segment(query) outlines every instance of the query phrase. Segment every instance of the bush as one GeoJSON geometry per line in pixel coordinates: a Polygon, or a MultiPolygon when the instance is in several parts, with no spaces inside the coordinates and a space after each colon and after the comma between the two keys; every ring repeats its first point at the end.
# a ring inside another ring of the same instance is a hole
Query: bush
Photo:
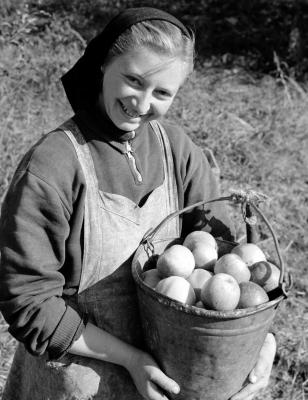
{"type": "Polygon", "coordinates": [[[214,57],[216,62],[224,64],[239,64],[248,68],[265,72],[269,72],[275,69],[273,55],[275,51],[288,67],[289,71],[297,78],[305,78],[308,70],[308,32],[305,28],[308,23],[308,2],[304,0],[275,0],[270,2],[266,0],[232,0],[225,2],[218,0],[203,0],[196,2],[192,0],[180,0],[173,2],[165,0],[93,0],[89,2],[85,0],[52,0],[30,1],[4,0],[2,13],[15,13],[17,9],[27,8],[32,12],[43,11],[53,15],[57,18],[65,17],[76,31],[87,41],[103,28],[107,20],[121,9],[129,7],[144,6],[151,6],[160,8],[173,13],[196,30],[198,58],[200,61],[214,57]]]}

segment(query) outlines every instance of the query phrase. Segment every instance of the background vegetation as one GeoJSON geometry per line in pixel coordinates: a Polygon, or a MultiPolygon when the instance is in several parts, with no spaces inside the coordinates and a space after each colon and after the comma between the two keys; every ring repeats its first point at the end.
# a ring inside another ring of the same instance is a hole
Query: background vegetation
{"type": "MultiPolygon", "coordinates": [[[[223,2],[218,0],[198,1],[181,0],[172,2],[163,0],[141,1],[65,0],[26,1],[22,0],[3,0],[0,8],[0,204],[18,161],[27,148],[42,135],[72,115],[59,81],[60,77],[80,56],[87,42],[119,8],[130,6],[147,5],[157,6],[172,12],[195,28],[197,36],[197,66],[195,72],[180,92],[172,107],[168,119],[181,125],[197,144],[212,149],[220,166],[223,192],[227,193],[232,189],[254,188],[269,196],[269,201],[262,206],[278,236],[287,266],[294,279],[294,285],[289,297],[280,307],[273,327],[277,335],[278,348],[270,386],[259,399],[305,400],[308,393],[307,319],[308,293],[307,261],[308,251],[307,228],[308,184],[308,139],[307,30],[308,14],[306,1],[233,1],[223,2]]],[[[11,362],[16,342],[8,333],[5,321],[0,316],[0,396],[11,362]]],[[[274,255],[271,237],[262,223],[259,227],[260,245],[274,255]]],[[[239,210],[231,209],[237,227],[239,239],[243,237],[244,227],[239,210]]]]}

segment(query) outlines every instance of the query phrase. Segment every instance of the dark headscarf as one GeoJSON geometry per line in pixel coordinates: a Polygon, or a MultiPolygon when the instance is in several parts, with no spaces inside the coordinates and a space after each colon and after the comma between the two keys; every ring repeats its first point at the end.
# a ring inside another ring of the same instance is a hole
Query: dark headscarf
{"type": "Polygon", "coordinates": [[[102,75],[101,68],[112,45],[115,41],[126,29],[139,22],[147,20],[160,20],[167,21],[178,27],[184,34],[190,37],[190,34],[186,27],[176,18],[168,13],[158,9],[147,7],[127,9],[115,16],[106,26],[102,32],[89,42],[82,57],[76,63],[61,79],[68,99],[75,113],[78,109],[87,108],[95,101],[100,90],[100,86],[102,81],[102,75]]]}

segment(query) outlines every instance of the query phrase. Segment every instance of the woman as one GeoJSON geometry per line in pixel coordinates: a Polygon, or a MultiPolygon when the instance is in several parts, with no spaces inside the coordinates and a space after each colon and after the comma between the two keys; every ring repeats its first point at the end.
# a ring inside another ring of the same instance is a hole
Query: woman
{"type": "MultiPolygon", "coordinates": [[[[150,8],[139,8],[123,11],[109,23],[101,34],[91,41],[81,59],[62,79],[67,96],[75,112],[74,117],[36,143],[24,157],[17,169],[3,205],[1,231],[0,306],[12,334],[21,343],[17,349],[2,400],[81,399],[166,399],[169,393],[179,393],[179,382],[175,382],[164,374],[143,347],[138,315],[135,288],[130,272],[131,258],[146,231],[157,224],[172,212],[198,201],[218,197],[217,183],[205,156],[179,128],[157,122],[168,110],[176,94],[193,67],[193,35],[180,21],[165,12],[150,8]]],[[[160,232],[160,237],[176,237],[197,229],[209,230],[214,236],[232,240],[232,228],[226,211],[221,204],[204,210],[195,210],[181,219],[176,219],[160,232]]],[[[275,350],[275,342],[269,334],[254,372],[260,376],[256,383],[251,383],[233,398],[251,398],[268,380],[275,350]]]]}

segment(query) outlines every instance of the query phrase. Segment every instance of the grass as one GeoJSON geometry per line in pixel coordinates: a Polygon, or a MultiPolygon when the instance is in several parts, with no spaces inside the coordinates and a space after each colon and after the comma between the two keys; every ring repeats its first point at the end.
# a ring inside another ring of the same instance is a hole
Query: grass
{"type": "MultiPolygon", "coordinates": [[[[308,360],[306,339],[308,331],[308,275],[307,266],[308,250],[307,227],[308,186],[308,86],[301,84],[283,74],[277,57],[277,70],[275,76],[251,73],[236,65],[230,68],[216,67],[213,60],[199,64],[196,71],[181,90],[170,111],[167,120],[179,123],[198,145],[212,149],[221,168],[223,193],[229,193],[230,189],[245,189],[252,188],[267,195],[270,199],[261,206],[277,235],[288,270],[293,276],[294,286],[287,300],[279,307],[273,328],[276,333],[278,347],[270,385],[258,399],[303,400],[308,396],[308,360]]],[[[49,15],[20,13],[6,19],[2,27],[0,74],[0,99],[1,110],[0,119],[0,194],[1,202],[19,160],[28,147],[44,134],[72,115],[58,78],[78,57],[84,47],[83,39],[65,20],[58,20],[49,15]],[[44,33],[39,28],[39,20],[44,24],[44,33]]],[[[6,323],[0,315],[0,397],[17,342],[8,334],[6,323]]],[[[274,255],[271,237],[266,227],[259,224],[260,245],[274,255]]],[[[230,211],[234,218],[240,238],[244,233],[244,225],[239,208],[232,207],[230,211]]]]}

